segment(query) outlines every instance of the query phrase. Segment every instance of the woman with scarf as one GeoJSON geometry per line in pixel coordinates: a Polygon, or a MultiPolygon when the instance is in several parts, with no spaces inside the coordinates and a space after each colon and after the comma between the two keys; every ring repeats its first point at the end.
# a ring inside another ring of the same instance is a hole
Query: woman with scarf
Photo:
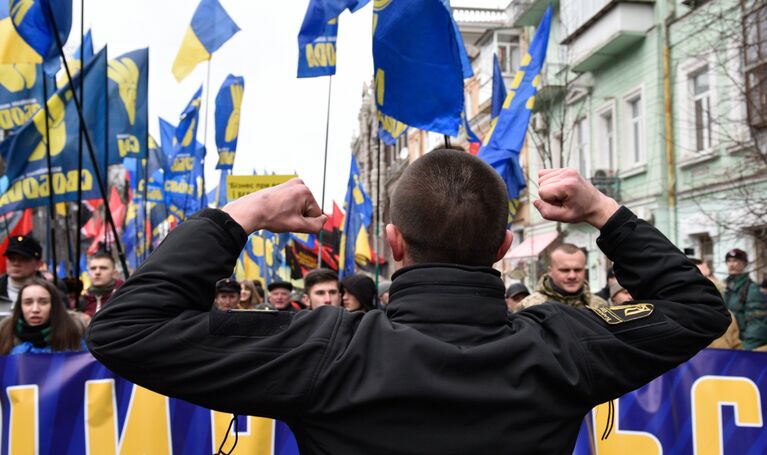
{"type": "Polygon", "coordinates": [[[84,350],[85,346],[82,338],[83,332],[83,326],[77,322],[69,315],[58,290],[52,283],[36,277],[26,284],[20,291],[11,315],[3,320],[0,324],[0,355],[9,355],[29,353],[46,353],[84,350]]]}

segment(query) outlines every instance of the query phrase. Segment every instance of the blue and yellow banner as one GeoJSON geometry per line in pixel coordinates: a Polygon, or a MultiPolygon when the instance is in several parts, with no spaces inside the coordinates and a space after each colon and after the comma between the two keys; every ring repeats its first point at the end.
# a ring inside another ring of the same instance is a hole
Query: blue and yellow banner
{"type": "MultiPolygon", "coordinates": [[[[84,153],[82,175],[78,174],[79,122],[71,88],[68,84],[48,99],[49,115],[46,122],[45,109],[40,109],[25,125],[0,144],[0,154],[7,164],[6,175],[10,183],[7,191],[0,196],[0,213],[48,204],[52,186],[54,203],[77,200],[78,178],[82,181],[82,199],[98,198],[99,194],[93,164],[88,153],[84,153]],[[50,142],[51,165],[53,181],[49,181],[46,142],[50,142]],[[46,123],[50,133],[50,140],[46,141],[46,123]]],[[[103,151],[106,112],[106,52],[102,49],[86,67],[84,85],[91,101],[91,108],[85,110],[85,125],[92,137],[95,156],[105,156],[103,151]]],[[[78,86],[82,72],[73,78],[74,85],[78,86]]]]}
{"type": "Polygon", "coordinates": [[[406,2],[387,0],[374,0],[373,31],[374,81],[376,106],[381,115],[380,120],[386,130],[392,133],[386,126],[387,122],[398,122],[417,128],[457,137],[464,108],[464,77],[471,76],[471,68],[466,66],[465,49],[447,2],[439,0],[414,0],[406,2]]]}
{"type": "Polygon", "coordinates": [[[491,108],[491,118],[497,118],[501,112],[507,93],[504,80],[503,75],[497,55],[498,54],[493,54],[493,70],[492,85],[491,108]]]}
{"type": "Polygon", "coordinates": [[[215,106],[216,141],[219,157],[216,169],[232,170],[238,141],[242,102],[244,91],[244,78],[229,74],[223,83],[216,97],[215,106]]]}
{"type": "Polygon", "coordinates": [[[109,124],[109,164],[120,164],[125,157],[145,157],[147,153],[148,121],[148,48],[143,48],[124,54],[108,62],[109,124]]]}
{"type": "MultiPolygon", "coordinates": [[[[0,357],[0,384],[1,434],[0,453],[58,453],[185,454],[216,453],[232,416],[196,406],[180,400],[165,397],[135,385],[113,374],[86,352],[62,354],[34,354],[0,357]]],[[[767,412],[767,402],[761,398],[767,391],[767,353],[706,349],[692,359],[637,390],[595,408],[585,417],[573,454],[578,455],[609,454],[762,454],[767,452],[767,434],[764,417],[767,412]]],[[[295,439],[285,423],[256,417],[241,416],[238,421],[237,454],[299,454],[295,439]]],[[[230,450],[234,435],[230,435],[225,450],[230,450]]]]}
{"type": "Polygon", "coordinates": [[[43,93],[43,76],[42,65],[26,63],[0,65],[0,129],[13,132],[25,124],[42,106],[45,97],[43,93]]]}
{"type": "Polygon", "coordinates": [[[0,7],[0,63],[43,63],[45,72],[51,75],[56,73],[60,67],[59,58],[60,54],[54,33],[54,28],[50,18],[54,20],[62,46],[66,43],[72,24],[72,0],[9,0],[0,7]]]}
{"type": "Polygon", "coordinates": [[[298,36],[298,56],[299,54],[297,77],[302,78],[332,75],[336,73],[336,44],[338,29],[338,17],[346,9],[355,12],[367,4],[371,0],[310,0],[298,36]]]}
{"type": "Polygon", "coordinates": [[[158,146],[151,134],[148,138],[148,144],[149,160],[147,168],[148,179],[147,180],[147,202],[164,203],[165,199],[164,190],[164,171],[167,161],[166,157],[162,148],[158,146]]]}
{"type": "Polygon", "coordinates": [[[185,32],[179,51],[174,60],[172,71],[175,77],[179,82],[191,73],[198,64],[211,58],[212,53],[216,51],[240,29],[228,14],[218,0],[201,0],[194,14],[190,25],[185,32]]]}
{"type": "Polygon", "coordinates": [[[540,72],[545,60],[553,9],[549,5],[522,60],[520,68],[515,75],[499,115],[491,121],[491,127],[479,152],[478,156],[494,168],[506,183],[509,200],[509,224],[519,208],[519,194],[526,186],[524,175],[519,163],[519,155],[523,145],[540,78],[540,72]]]}
{"type": "Polygon", "coordinates": [[[372,220],[373,210],[373,205],[371,200],[365,192],[360,179],[360,172],[356,157],[352,154],[350,172],[344,206],[345,214],[341,235],[339,259],[339,278],[355,273],[355,260],[357,255],[363,256],[370,261],[371,255],[369,243],[367,236],[367,229],[372,220]]]}
{"type": "MultiPolygon", "coordinates": [[[[165,397],[133,384],[115,375],[87,353],[66,354],[43,354],[0,357],[1,384],[0,403],[2,410],[2,454],[34,453],[47,454],[152,454],[156,455],[217,453],[233,415],[202,408],[180,400],[165,397]]],[[[298,455],[295,438],[284,423],[265,418],[242,416],[238,421],[236,453],[298,455]]],[[[235,437],[231,433],[223,449],[230,452],[235,437]]]]}

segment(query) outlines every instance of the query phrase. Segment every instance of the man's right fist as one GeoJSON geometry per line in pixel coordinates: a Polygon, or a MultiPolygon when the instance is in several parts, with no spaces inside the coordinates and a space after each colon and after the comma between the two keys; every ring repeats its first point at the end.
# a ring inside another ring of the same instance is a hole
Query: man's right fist
{"type": "Polygon", "coordinates": [[[620,204],[602,193],[573,169],[567,168],[561,169],[544,169],[539,172],[538,187],[539,199],[534,201],[534,205],[545,219],[570,223],[586,222],[599,229],[604,225],[613,213],[618,210],[620,204]]]}

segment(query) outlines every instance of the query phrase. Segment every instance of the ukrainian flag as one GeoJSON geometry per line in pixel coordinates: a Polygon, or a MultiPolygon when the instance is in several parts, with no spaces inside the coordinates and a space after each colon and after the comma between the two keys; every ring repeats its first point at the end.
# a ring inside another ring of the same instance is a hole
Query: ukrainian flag
{"type": "Polygon", "coordinates": [[[0,2],[0,63],[46,63],[46,73],[52,74],[59,69],[58,57],[59,53],[50,18],[54,18],[61,43],[66,43],[71,28],[72,20],[72,0],[11,0],[0,2]]]}
{"type": "Polygon", "coordinates": [[[511,85],[511,89],[506,97],[499,115],[491,123],[491,128],[479,152],[478,156],[494,168],[500,175],[506,184],[509,198],[509,223],[513,219],[519,206],[519,194],[526,186],[524,175],[519,163],[519,155],[524,142],[531,112],[534,106],[540,71],[545,60],[552,15],[552,10],[550,4],[539,25],[511,85]]]}
{"type": "Polygon", "coordinates": [[[198,64],[211,58],[211,54],[217,50],[240,29],[227,13],[218,0],[201,0],[194,14],[190,25],[186,31],[181,46],[173,64],[172,72],[179,82],[191,73],[198,64]]]}

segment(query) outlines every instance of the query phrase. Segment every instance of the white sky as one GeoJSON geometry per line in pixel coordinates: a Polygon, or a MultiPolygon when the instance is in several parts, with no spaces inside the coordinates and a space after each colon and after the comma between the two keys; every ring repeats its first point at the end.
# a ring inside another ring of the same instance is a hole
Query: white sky
{"type": "MultiPolygon", "coordinates": [[[[212,55],[207,136],[206,182],[209,190],[217,183],[214,110],[216,93],[228,73],[245,77],[245,84],[237,152],[234,173],[250,175],[254,167],[258,172],[297,173],[312,190],[319,203],[321,196],[328,86],[328,77],[303,79],[296,78],[298,52],[297,37],[309,0],[285,0],[278,2],[251,0],[219,0],[242,30],[212,55]]],[[[85,26],[92,29],[95,50],[107,44],[110,58],[141,47],[150,48],[149,115],[150,133],[159,140],[158,116],[176,124],[180,113],[199,85],[205,82],[207,67],[203,62],[182,83],[177,83],[171,72],[172,63],[197,4],[198,0],[85,0],[85,26]]],[[[342,204],[346,189],[351,152],[351,141],[357,127],[363,84],[372,78],[371,2],[353,15],[346,11],[340,16],[337,49],[337,73],[333,75],[325,204],[326,210],[332,210],[332,199],[342,204]]],[[[79,45],[80,1],[74,0],[74,22],[67,48],[73,50],[79,45]]],[[[509,0],[454,0],[453,6],[505,7],[509,0]]],[[[198,132],[198,140],[204,141],[202,120],[198,132]]],[[[203,93],[203,115],[205,115],[205,93],[203,93]]]]}

